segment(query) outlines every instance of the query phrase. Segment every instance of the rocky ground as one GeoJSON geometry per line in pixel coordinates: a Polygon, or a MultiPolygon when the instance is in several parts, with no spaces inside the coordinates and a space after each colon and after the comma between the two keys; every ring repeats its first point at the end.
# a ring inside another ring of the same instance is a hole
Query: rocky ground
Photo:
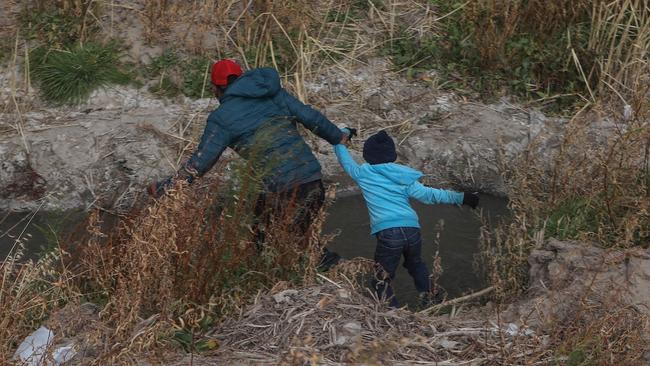
{"type": "MultiPolygon", "coordinates": [[[[36,105],[24,112],[0,113],[0,209],[22,210],[87,208],[95,204],[108,208],[129,204],[129,199],[141,192],[148,182],[172,173],[191,152],[202,131],[207,114],[219,104],[215,99],[191,100],[165,100],[154,97],[144,89],[113,88],[95,92],[88,102],[75,107],[54,108],[36,105]]],[[[441,92],[425,80],[409,80],[390,71],[386,60],[374,59],[367,67],[359,66],[346,75],[329,68],[306,86],[312,103],[340,126],[350,125],[360,129],[360,140],[381,129],[389,129],[399,146],[400,161],[422,170],[428,183],[452,189],[476,189],[487,193],[506,195],[508,191],[501,176],[512,161],[534,140],[539,140],[548,153],[558,143],[557,134],[566,122],[561,119],[546,117],[542,114],[504,101],[488,105],[466,101],[451,94],[441,92]]],[[[312,136],[309,140],[322,164],[325,175],[330,181],[340,181],[341,171],[328,144],[312,136]]],[[[9,77],[4,79],[3,103],[10,104],[9,77]]],[[[359,142],[352,149],[358,152],[361,147],[359,142]]]]}
{"type": "MultiPolygon", "coordinates": [[[[45,105],[34,88],[25,88],[24,61],[18,57],[0,70],[0,210],[15,210],[87,208],[95,204],[107,208],[128,206],[148,182],[172,173],[191,152],[202,131],[207,114],[219,104],[215,99],[191,100],[186,98],[162,99],[148,92],[147,80],[141,88],[117,87],[95,92],[87,102],[75,107],[53,107],[45,105]]],[[[349,57],[328,66],[310,66],[310,72],[300,84],[298,93],[340,126],[351,125],[360,129],[360,140],[381,129],[388,129],[398,142],[401,161],[423,171],[429,184],[454,189],[474,189],[498,195],[508,195],[503,178],[512,162],[535,140],[537,152],[549,157],[560,142],[560,133],[566,126],[567,120],[548,117],[531,108],[504,100],[491,104],[478,103],[439,89],[440,79],[434,70],[408,77],[403,73],[397,73],[386,58],[364,56],[359,58],[349,57]]],[[[125,61],[142,66],[161,54],[164,48],[182,44],[188,48],[219,51],[215,46],[228,43],[217,38],[219,32],[207,27],[212,23],[203,19],[186,19],[189,15],[180,13],[166,25],[167,31],[153,42],[143,3],[129,4],[111,7],[99,20],[112,37],[123,39],[126,50],[125,61]]],[[[310,139],[329,181],[346,182],[328,144],[314,138],[310,139]]],[[[21,7],[10,0],[3,5],[8,16],[0,22],[0,35],[11,37],[21,7]]],[[[361,31],[358,36],[373,44],[371,35],[361,31]]],[[[610,126],[605,122],[595,127],[602,134],[610,126]]],[[[431,21],[428,11],[423,19],[410,19],[416,23],[431,21]]],[[[230,10],[238,15],[242,10],[239,6],[230,10]]],[[[285,80],[294,81],[291,74],[285,80]]]]}

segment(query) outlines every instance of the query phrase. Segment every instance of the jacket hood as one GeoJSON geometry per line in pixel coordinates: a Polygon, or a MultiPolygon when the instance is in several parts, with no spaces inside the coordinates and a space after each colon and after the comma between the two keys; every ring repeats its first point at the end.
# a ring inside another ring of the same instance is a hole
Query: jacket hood
{"type": "Polygon", "coordinates": [[[275,69],[269,68],[259,68],[248,71],[241,76],[230,86],[226,90],[224,96],[235,96],[251,98],[256,98],[269,97],[277,94],[281,88],[279,75],[275,69]]]}
{"type": "Polygon", "coordinates": [[[397,184],[404,185],[409,185],[421,178],[423,174],[421,172],[406,166],[394,163],[388,163],[382,164],[370,165],[371,169],[375,172],[385,177],[393,182],[397,184]]]}

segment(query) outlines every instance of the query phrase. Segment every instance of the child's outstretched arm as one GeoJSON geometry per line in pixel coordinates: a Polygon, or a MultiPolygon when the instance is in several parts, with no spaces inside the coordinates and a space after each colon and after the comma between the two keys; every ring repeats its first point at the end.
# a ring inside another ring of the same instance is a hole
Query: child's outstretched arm
{"type": "Polygon", "coordinates": [[[463,204],[464,193],[447,190],[433,188],[424,186],[420,181],[416,181],[407,187],[407,191],[408,195],[426,204],[455,204],[459,205],[463,204]]]}
{"type": "MultiPolygon", "coordinates": [[[[360,166],[358,165],[350,154],[345,145],[341,144],[336,144],[338,145],[334,145],[334,150],[337,157],[339,163],[347,174],[353,179],[355,180],[358,178],[360,166]]],[[[343,132],[349,135],[350,133],[346,129],[342,129],[343,132]]]]}
{"type": "Polygon", "coordinates": [[[353,179],[356,180],[358,177],[360,166],[357,164],[348,151],[345,145],[339,144],[334,146],[335,153],[337,157],[339,163],[347,174],[353,179]]]}

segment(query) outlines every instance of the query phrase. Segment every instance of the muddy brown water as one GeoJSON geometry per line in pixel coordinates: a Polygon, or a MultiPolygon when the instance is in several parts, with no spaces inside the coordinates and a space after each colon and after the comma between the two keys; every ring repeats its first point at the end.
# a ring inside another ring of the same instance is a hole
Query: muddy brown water
{"type": "MultiPolygon", "coordinates": [[[[423,240],[422,256],[431,271],[434,255],[438,250],[443,272],[438,282],[447,292],[449,297],[456,297],[485,287],[484,277],[475,268],[476,256],[479,252],[479,237],[482,224],[478,210],[449,205],[425,205],[413,201],[413,206],[419,216],[423,240]]],[[[350,195],[350,196],[338,198],[329,211],[329,216],[324,229],[325,233],[340,233],[328,246],[345,258],[356,257],[373,258],[377,239],[370,235],[369,219],[364,201],[361,195],[350,195]]],[[[401,304],[417,305],[417,294],[412,279],[404,267],[400,265],[393,283],[396,295],[401,304]]],[[[486,195],[480,195],[480,211],[492,226],[508,214],[507,199],[486,195]]]]}
{"type": "MultiPolygon", "coordinates": [[[[483,277],[475,270],[474,261],[479,249],[479,238],[481,223],[477,212],[465,207],[445,205],[426,205],[413,202],[414,207],[419,215],[423,238],[423,256],[430,270],[435,252],[439,252],[443,272],[439,282],[451,298],[484,287],[483,277]]],[[[37,258],[42,249],[53,244],[53,232],[61,232],[74,227],[83,220],[85,213],[77,211],[62,212],[16,213],[0,212],[0,259],[4,259],[14,246],[15,238],[22,237],[25,242],[26,254],[27,258],[37,258]]],[[[345,197],[339,197],[329,210],[329,214],[324,230],[325,234],[338,233],[328,247],[345,258],[362,257],[373,258],[377,239],[370,235],[369,220],[365,203],[361,195],[349,195],[345,197]]],[[[401,303],[415,305],[417,294],[411,278],[401,265],[394,283],[395,291],[401,303]]],[[[507,200],[487,195],[482,195],[480,204],[483,214],[493,222],[507,214],[507,200]]]]}
{"type": "Polygon", "coordinates": [[[24,244],[25,252],[25,258],[30,259],[38,258],[38,254],[57,244],[57,235],[60,235],[76,227],[79,223],[83,221],[86,215],[83,211],[73,210],[70,211],[44,212],[4,212],[0,211],[0,260],[4,260],[9,253],[15,253],[18,238],[24,244]]]}

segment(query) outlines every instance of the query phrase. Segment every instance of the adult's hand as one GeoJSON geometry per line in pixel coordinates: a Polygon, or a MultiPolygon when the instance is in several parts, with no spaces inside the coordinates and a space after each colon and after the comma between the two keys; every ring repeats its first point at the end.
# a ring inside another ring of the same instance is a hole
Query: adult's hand
{"type": "Polygon", "coordinates": [[[150,184],[147,188],[147,193],[151,196],[155,198],[159,198],[163,196],[165,193],[166,188],[168,188],[172,183],[172,178],[170,177],[166,179],[161,181],[157,181],[150,184]]]}

